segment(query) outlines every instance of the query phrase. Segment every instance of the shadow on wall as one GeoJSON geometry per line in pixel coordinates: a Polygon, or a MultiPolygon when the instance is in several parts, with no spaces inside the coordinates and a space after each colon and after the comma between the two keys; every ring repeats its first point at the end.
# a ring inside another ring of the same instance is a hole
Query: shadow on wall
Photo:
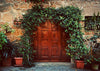
{"type": "Polygon", "coordinates": [[[0,12],[5,12],[3,11],[7,10],[10,5],[11,4],[4,4],[0,6],[0,12]]]}
{"type": "Polygon", "coordinates": [[[0,5],[1,3],[0,8],[0,12],[4,12],[7,8],[8,10],[8,8],[10,5],[11,4],[7,4],[6,1],[7,0],[0,0],[0,5]]]}
{"type": "Polygon", "coordinates": [[[0,0],[0,5],[2,3],[6,3],[6,1],[4,0],[0,0]]]}

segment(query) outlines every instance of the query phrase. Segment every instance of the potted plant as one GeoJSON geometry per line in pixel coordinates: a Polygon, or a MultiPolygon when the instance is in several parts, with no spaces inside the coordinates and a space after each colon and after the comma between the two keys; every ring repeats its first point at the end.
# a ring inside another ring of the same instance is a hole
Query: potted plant
{"type": "Polygon", "coordinates": [[[100,58],[92,57],[92,61],[91,62],[92,64],[91,68],[94,70],[99,70],[100,58]]]}
{"type": "Polygon", "coordinates": [[[87,63],[90,65],[93,70],[98,70],[100,62],[100,42],[99,42],[96,40],[100,38],[100,33],[96,33],[95,31],[94,37],[93,35],[91,38],[88,38],[88,47],[90,47],[90,55],[85,58],[87,63]]]}
{"type": "Polygon", "coordinates": [[[23,66],[23,53],[21,49],[22,49],[22,46],[18,43],[20,42],[16,40],[15,44],[14,42],[13,45],[13,55],[15,63],[14,67],[15,66],[23,66]]]}
{"type": "Polygon", "coordinates": [[[2,63],[3,61],[3,66],[11,66],[12,57],[12,53],[13,47],[12,46],[12,42],[10,42],[10,40],[6,38],[7,42],[7,43],[4,44],[1,52],[2,54],[2,59],[3,57],[2,63]]]}
{"type": "Polygon", "coordinates": [[[24,46],[20,49],[22,54],[23,54],[23,63],[24,67],[29,67],[34,66],[33,61],[34,56],[33,55],[35,51],[34,49],[33,51],[33,46],[31,42],[30,42],[28,38],[30,38],[24,34],[25,35],[21,36],[20,45],[24,46]]]}
{"type": "Polygon", "coordinates": [[[17,41],[16,39],[16,41],[13,45],[13,54],[15,62],[15,65],[13,66],[21,66],[28,67],[33,66],[33,65],[31,61],[33,61],[33,49],[30,47],[28,47],[29,43],[28,44],[27,37],[26,39],[20,40],[17,41]],[[19,64],[19,62],[20,62],[20,63],[19,64]]]}
{"type": "Polygon", "coordinates": [[[14,66],[23,66],[23,57],[21,56],[16,56],[15,58],[14,56],[15,64],[14,66]]]}
{"type": "MultiPolygon", "coordinates": [[[[99,69],[100,59],[100,43],[96,43],[98,42],[95,40],[93,40],[94,46],[93,48],[92,46],[92,53],[91,57],[92,61],[91,59],[92,67],[93,70],[98,70],[99,69]]],[[[94,38],[93,36],[92,38],[94,38]]],[[[97,38],[96,37],[96,39],[97,39],[97,38]]]]}
{"type": "Polygon", "coordinates": [[[67,53],[67,55],[71,56],[71,57],[75,62],[76,68],[84,69],[82,68],[84,68],[85,60],[86,57],[89,53],[89,48],[85,47],[86,46],[82,47],[75,47],[67,46],[70,48],[66,49],[67,53]]]}

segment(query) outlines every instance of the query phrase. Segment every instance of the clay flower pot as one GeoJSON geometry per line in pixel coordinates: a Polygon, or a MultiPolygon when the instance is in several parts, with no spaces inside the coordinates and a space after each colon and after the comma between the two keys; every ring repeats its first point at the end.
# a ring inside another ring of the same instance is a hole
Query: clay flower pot
{"type": "Polygon", "coordinates": [[[3,66],[11,66],[11,60],[13,59],[9,58],[7,58],[3,60],[2,61],[3,66]]]}
{"type": "Polygon", "coordinates": [[[76,68],[80,69],[84,69],[84,61],[78,60],[75,61],[76,65],[76,68]]]}
{"type": "Polygon", "coordinates": [[[23,61],[23,58],[21,57],[16,57],[14,58],[15,60],[15,66],[23,66],[23,63],[22,65],[23,61]]]}

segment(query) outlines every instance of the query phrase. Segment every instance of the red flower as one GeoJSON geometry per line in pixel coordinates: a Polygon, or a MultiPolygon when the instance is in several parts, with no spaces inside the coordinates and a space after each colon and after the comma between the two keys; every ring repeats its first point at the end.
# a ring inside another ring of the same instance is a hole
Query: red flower
{"type": "Polygon", "coordinates": [[[26,2],[27,0],[24,1],[26,2]]]}

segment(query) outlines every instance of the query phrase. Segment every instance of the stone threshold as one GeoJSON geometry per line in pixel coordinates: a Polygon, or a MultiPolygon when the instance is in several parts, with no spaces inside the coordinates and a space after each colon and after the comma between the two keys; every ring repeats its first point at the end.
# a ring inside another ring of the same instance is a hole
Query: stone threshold
{"type": "Polygon", "coordinates": [[[70,66],[71,64],[72,63],[66,62],[34,62],[35,66],[70,66]]]}

